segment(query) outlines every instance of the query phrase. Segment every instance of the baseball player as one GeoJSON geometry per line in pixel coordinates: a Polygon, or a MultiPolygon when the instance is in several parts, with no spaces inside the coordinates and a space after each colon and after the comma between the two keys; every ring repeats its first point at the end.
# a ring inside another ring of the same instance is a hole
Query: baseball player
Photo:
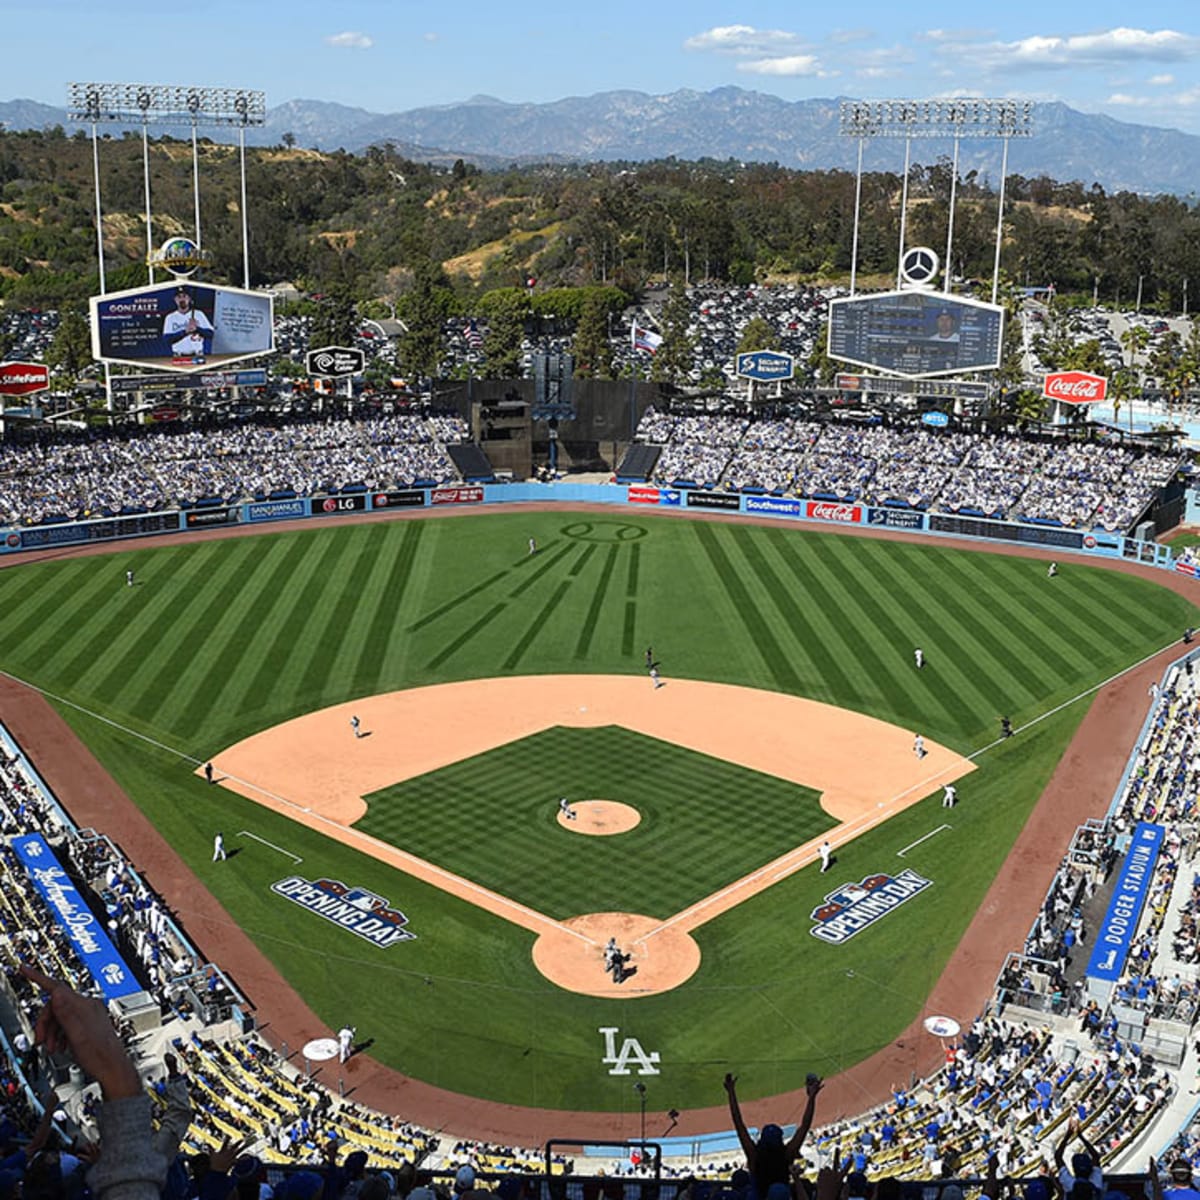
{"type": "Polygon", "coordinates": [[[1056,577],[1058,573],[1058,569],[1056,561],[1051,561],[1048,568],[1047,577],[1052,578],[1056,577]]]}
{"type": "Polygon", "coordinates": [[[913,751],[918,759],[923,759],[926,753],[923,736],[917,733],[914,740],[913,751]]]}
{"type": "Polygon", "coordinates": [[[921,670],[924,664],[924,657],[923,650],[919,647],[914,649],[914,660],[916,669],[921,670]]]}
{"type": "Polygon", "coordinates": [[[566,798],[562,797],[559,801],[559,811],[569,820],[575,820],[577,815],[570,805],[566,798]]]}
{"type": "Polygon", "coordinates": [[[127,586],[134,586],[134,570],[127,570],[125,574],[127,586]]]}
{"type": "Polygon", "coordinates": [[[819,852],[821,863],[821,873],[825,873],[828,869],[831,863],[832,852],[830,844],[826,839],[819,847],[819,852]]]}
{"type": "Polygon", "coordinates": [[[614,936],[610,938],[604,948],[604,953],[605,969],[606,973],[612,971],[614,962],[616,958],[620,953],[614,936]]]}
{"type": "Polygon", "coordinates": [[[204,772],[207,782],[211,785],[214,781],[214,768],[211,762],[205,762],[204,772]]]}
{"type": "Polygon", "coordinates": [[[361,737],[360,724],[360,720],[357,715],[353,715],[350,719],[350,724],[355,738],[361,737]]]}
{"type": "Polygon", "coordinates": [[[351,1057],[353,1050],[353,1041],[355,1033],[355,1028],[348,1025],[342,1028],[338,1033],[339,1053],[339,1061],[344,1064],[351,1057]]]}
{"type": "Polygon", "coordinates": [[[942,803],[942,808],[953,808],[956,802],[957,794],[955,785],[951,784],[947,784],[944,788],[942,803]]]}
{"type": "Polygon", "coordinates": [[[216,832],[214,839],[213,853],[212,860],[214,863],[220,861],[225,861],[227,856],[223,841],[223,836],[221,832],[216,832]]]}
{"type": "Polygon", "coordinates": [[[654,687],[656,690],[664,685],[660,677],[658,669],[656,665],[650,667],[649,675],[654,687]]]}
{"type": "Polygon", "coordinates": [[[535,554],[537,549],[536,545],[536,541],[534,537],[530,537],[528,542],[529,550],[529,554],[531,555],[535,554]]]}

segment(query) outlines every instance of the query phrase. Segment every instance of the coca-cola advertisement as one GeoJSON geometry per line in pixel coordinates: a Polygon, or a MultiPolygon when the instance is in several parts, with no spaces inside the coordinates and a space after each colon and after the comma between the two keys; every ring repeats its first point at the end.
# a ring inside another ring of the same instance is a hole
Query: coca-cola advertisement
{"type": "Polygon", "coordinates": [[[847,523],[861,523],[863,518],[863,510],[861,506],[849,503],[829,501],[810,501],[806,502],[805,515],[809,519],[847,523]]]}
{"type": "Polygon", "coordinates": [[[49,389],[49,375],[48,368],[42,364],[13,361],[0,364],[0,395],[26,395],[49,389]]]}
{"type": "Polygon", "coordinates": [[[1078,370],[1049,373],[1044,377],[1043,397],[1063,403],[1072,404],[1087,404],[1103,401],[1106,397],[1108,381],[1106,377],[1078,370]]]}

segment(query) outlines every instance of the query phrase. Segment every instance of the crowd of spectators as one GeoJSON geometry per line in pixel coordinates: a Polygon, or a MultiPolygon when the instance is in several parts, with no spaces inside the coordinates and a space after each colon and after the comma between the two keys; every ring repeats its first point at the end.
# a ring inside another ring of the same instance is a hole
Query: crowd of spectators
{"type": "Polygon", "coordinates": [[[278,418],[228,422],[204,429],[183,428],[137,432],[101,430],[0,442],[0,524],[25,524],[185,507],[204,502],[261,499],[282,494],[311,495],[357,486],[372,490],[417,483],[438,484],[457,477],[445,446],[467,438],[466,424],[456,415],[439,414],[435,420],[412,414],[395,414],[357,421],[346,418],[283,421],[278,418]]]}
{"type": "Polygon", "coordinates": [[[663,447],[653,470],[659,483],[749,490],[1077,527],[1125,531],[1179,467],[1178,455],[1143,454],[1109,444],[1056,442],[873,423],[818,422],[804,416],[755,420],[727,415],[691,416],[663,413],[649,407],[638,424],[637,441],[663,447]]]}

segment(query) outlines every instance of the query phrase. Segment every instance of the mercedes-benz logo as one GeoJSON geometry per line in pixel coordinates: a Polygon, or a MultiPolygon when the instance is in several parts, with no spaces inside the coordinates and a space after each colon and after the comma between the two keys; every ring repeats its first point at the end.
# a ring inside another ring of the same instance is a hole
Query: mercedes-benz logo
{"type": "Polygon", "coordinates": [[[936,277],[939,264],[938,254],[928,247],[914,247],[904,252],[901,265],[901,272],[905,279],[914,284],[928,283],[936,277]]]}

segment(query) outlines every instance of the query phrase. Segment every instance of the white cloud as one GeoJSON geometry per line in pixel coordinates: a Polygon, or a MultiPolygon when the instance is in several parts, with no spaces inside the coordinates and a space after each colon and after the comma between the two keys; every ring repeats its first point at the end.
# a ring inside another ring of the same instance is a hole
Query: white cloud
{"type": "Polygon", "coordinates": [[[324,39],[327,45],[338,48],[367,49],[373,46],[373,39],[364,33],[356,31],[346,31],[328,36],[324,39]]]}
{"type": "Polygon", "coordinates": [[[439,39],[439,34],[435,32],[432,31],[424,33],[423,40],[429,43],[437,42],[439,39]]]}
{"type": "Polygon", "coordinates": [[[818,58],[811,54],[804,54],[739,62],[737,70],[760,75],[794,77],[804,76],[827,77],[831,74],[822,68],[818,58]]]}
{"type": "Polygon", "coordinates": [[[1175,76],[1169,73],[1152,75],[1147,82],[1154,86],[1169,86],[1175,82],[1175,76]]]}
{"type": "Polygon", "coordinates": [[[789,51],[795,52],[805,49],[806,43],[796,33],[780,30],[761,30],[751,26],[741,24],[715,27],[687,38],[684,43],[684,49],[699,51],[709,51],[742,57],[754,55],[759,56],[782,57],[789,51]]]}
{"type": "Polygon", "coordinates": [[[1171,62],[1200,58],[1200,38],[1171,30],[1151,31],[1119,27],[1095,33],[1068,35],[1035,35],[1011,42],[966,43],[939,36],[941,31],[934,31],[928,36],[939,44],[939,52],[959,55],[987,69],[1061,69],[1089,65],[1116,63],[1126,64],[1133,60],[1171,62]]]}

